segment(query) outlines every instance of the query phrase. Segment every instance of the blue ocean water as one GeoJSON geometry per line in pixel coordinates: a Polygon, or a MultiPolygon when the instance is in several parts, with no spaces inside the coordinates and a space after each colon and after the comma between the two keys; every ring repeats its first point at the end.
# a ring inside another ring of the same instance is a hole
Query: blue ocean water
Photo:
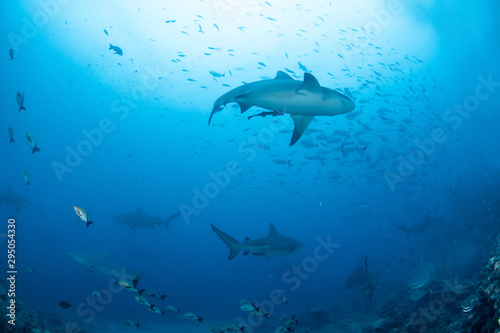
{"type": "MultiPolygon", "coordinates": [[[[32,204],[18,210],[6,201],[0,207],[2,221],[2,276],[7,276],[8,218],[16,218],[16,297],[26,308],[41,312],[67,331],[120,331],[136,329],[123,324],[126,318],[149,330],[197,332],[231,323],[255,332],[271,332],[283,325],[289,331],[359,331],[381,318],[395,317],[387,308],[408,304],[393,325],[405,327],[418,307],[410,299],[417,289],[447,285],[443,281],[452,281],[465,286],[479,278],[481,267],[498,235],[500,155],[498,136],[500,89],[498,4],[493,1],[349,1],[266,1],[190,0],[182,2],[96,2],[47,0],[2,3],[2,69],[0,149],[2,156],[0,190],[5,200],[15,198],[9,187],[32,204]],[[266,110],[255,107],[241,114],[237,103],[229,104],[207,124],[215,101],[230,90],[247,83],[274,78],[279,70],[302,82],[305,71],[313,75],[321,86],[335,89],[353,99],[356,109],[344,115],[316,116],[296,145],[289,146],[294,124],[289,115],[246,118],[266,110]],[[156,314],[133,298],[136,294],[118,288],[112,276],[99,274],[73,260],[68,251],[107,256],[108,263],[140,275],[139,287],[167,294],[166,300],[149,300],[163,309],[168,303],[180,309],[180,314],[156,314]],[[240,241],[268,236],[270,222],[282,234],[306,245],[296,254],[266,259],[242,255],[227,261],[229,249],[211,229],[211,224],[240,241]],[[181,215],[165,227],[133,229],[115,222],[114,216],[141,208],[146,215],[165,218],[180,211],[181,215]],[[428,263],[429,285],[410,289],[408,282],[421,262],[428,263]],[[347,288],[346,279],[359,267],[370,277],[360,288],[347,288]],[[240,309],[240,299],[255,301],[270,318],[252,315],[240,309]],[[93,224],[86,228],[72,206],[83,207],[93,224]],[[34,134],[39,152],[33,153],[25,139],[26,131],[34,134]],[[299,324],[284,325],[282,314],[296,315],[299,324]],[[91,299],[92,291],[109,291],[110,298],[91,299]],[[183,316],[190,311],[205,319],[201,323],[183,316]],[[365,289],[367,283],[376,286],[371,299],[365,289]],[[22,111],[16,96],[20,90],[24,96],[22,111]],[[61,300],[72,305],[66,310],[59,305],[61,300]],[[12,127],[14,143],[10,143],[8,127],[12,127]],[[26,185],[23,170],[28,172],[30,185],[26,185]]],[[[443,310],[452,313],[456,303],[443,310]]]]}

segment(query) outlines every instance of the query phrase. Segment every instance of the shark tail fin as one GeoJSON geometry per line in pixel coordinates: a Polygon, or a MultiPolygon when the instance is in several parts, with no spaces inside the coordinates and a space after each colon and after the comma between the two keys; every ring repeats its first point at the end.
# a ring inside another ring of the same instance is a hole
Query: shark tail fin
{"type": "Polygon", "coordinates": [[[19,112],[22,110],[26,110],[26,108],[22,105],[21,105],[18,111],[19,112]]]}
{"type": "Polygon", "coordinates": [[[40,152],[40,148],[35,145],[32,151],[32,155],[33,154],[36,152],[40,152]]]}
{"type": "Polygon", "coordinates": [[[398,226],[400,225],[396,226],[401,230],[405,232],[406,234],[407,239],[410,236],[411,232],[410,228],[402,226],[398,226]]]}
{"type": "Polygon", "coordinates": [[[167,295],[160,295],[160,299],[161,297],[162,301],[165,301],[165,297],[166,299],[167,295]]]}
{"type": "Polygon", "coordinates": [[[167,230],[168,228],[168,226],[170,222],[171,222],[181,214],[180,210],[179,212],[176,213],[164,219],[163,224],[164,225],[167,230]]]}
{"type": "Polygon", "coordinates": [[[13,143],[16,141],[12,138],[11,137],[9,143],[13,143]]]}
{"type": "Polygon", "coordinates": [[[226,234],[217,228],[215,226],[211,225],[212,229],[230,249],[230,253],[228,257],[228,260],[230,260],[237,256],[241,249],[241,245],[237,240],[226,234]]]}
{"type": "Polygon", "coordinates": [[[89,225],[93,224],[93,222],[91,221],[87,221],[86,226],[88,229],[89,225]]]}
{"type": "Polygon", "coordinates": [[[138,329],[140,325],[140,323],[135,323],[135,325],[138,329]]]}
{"type": "Polygon", "coordinates": [[[198,319],[200,323],[203,322],[204,318],[200,317],[198,319]]]}

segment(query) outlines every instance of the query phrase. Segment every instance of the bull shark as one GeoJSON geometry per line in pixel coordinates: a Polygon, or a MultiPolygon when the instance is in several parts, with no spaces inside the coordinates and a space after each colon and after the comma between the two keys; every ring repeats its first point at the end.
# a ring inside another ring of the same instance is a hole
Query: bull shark
{"type": "Polygon", "coordinates": [[[419,233],[423,233],[427,231],[432,229],[436,224],[440,224],[444,222],[444,219],[435,217],[431,217],[427,216],[424,221],[411,227],[409,227],[398,225],[396,226],[401,230],[406,233],[406,237],[409,237],[412,233],[414,234],[419,233]]]}
{"type": "MultiPolygon", "coordinates": [[[[348,113],[355,108],[354,102],[347,96],[337,91],[321,86],[316,78],[311,73],[304,73],[304,81],[297,81],[282,71],[278,71],[274,79],[253,82],[240,86],[224,94],[215,101],[208,123],[209,125],[214,114],[221,111],[226,104],[235,102],[239,104],[242,113],[255,106],[273,111],[272,115],[290,114],[294,122],[294,130],[289,146],[294,145],[300,138],[306,130],[314,116],[333,116],[348,113]]],[[[271,113],[263,111],[262,116],[271,113]]]]}
{"type": "Polygon", "coordinates": [[[74,261],[86,267],[89,271],[97,273],[102,275],[114,277],[118,280],[134,280],[138,277],[136,275],[128,273],[126,269],[124,268],[121,269],[115,266],[108,262],[107,257],[107,252],[102,253],[98,255],[86,253],[78,252],[68,252],[68,253],[74,261]]]}
{"type": "Polygon", "coordinates": [[[348,276],[346,280],[348,289],[359,289],[363,292],[369,291],[369,299],[371,299],[373,295],[375,288],[376,290],[373,276],[369,273],[368,269],[367,258],[368,257],[364,256],[360,259],[359,267],[355,270],[348,276]]]}
{"type": "Polygon", "coordinates": [[[24,197],[16,193],[13,188],[9,185],[5,193],[0,194],[0,204],[1,204],[15,208],[17,213],[21,208],[25,208],[31,205],[31,203],[24,197]]]}
{"type": "Polygon", "coordinates": [[[116,222],[123,225],[128,226],[132,229],[136,231],[136,228],[152,228],[158,225],[162,225],[168,229],[168,224],[173,221],[176,217],[180,215],[180,211],[162,220],[160,217],[154,217],[146,214],[144,214],[142,206],[134,211],[117,215],[111,218],[116,222]]]}
{"type": "Polygon", "coordinates": [[[270,222],[270,230],[268,236],[254,240],[247,237],[243,243],[238,242],[237,240],[226,234],[211,224],[212,229],[230,249],[228,260],[230,260],[237,256],[240,251],[244,251],[244,255],[248,255],[250,253],[254,256],[265,258],[279,257],[298,252],[304,245],[301,243],[291,238],[279,234],[274,225],[270,222]]]}
{"type": "Polygon", "coordinates": [[[409,274],[410,275],[407,280],[407,284],[410,289],[418,289],[424,287],[430,283],[431,281],[435,279],[436,272],[436,268],[437,268],[435,264],[427,263],[424,259],[422,253],[420,253],[420,258],[419,262],[416,267],[411,270],[409,274]]]}

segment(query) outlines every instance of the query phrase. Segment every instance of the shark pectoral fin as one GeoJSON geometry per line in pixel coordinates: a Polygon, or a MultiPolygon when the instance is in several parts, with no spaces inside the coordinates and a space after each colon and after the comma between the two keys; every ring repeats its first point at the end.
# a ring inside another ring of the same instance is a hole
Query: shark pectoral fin
{"type": "Polygon", "coordinates": [[[235,98],[236,101],[240,107],[241,114],[242,113],[243,113],[253,106],[254,106],[253,104],[248,102],[246,96],[247,95],[240,95],[235,98]]]}
{"type": "Polygon", "coordinates": [[[311,74],[309,73],[304,73],[304,81],[303,83],[295,92],[300,95],[306,95],[310,93],[321,94],[323,93],[320,85],[316,78],[311,74]]]}
{"type": "Polygon", "coordinates": [[[300,138],[303,134],[309,125],[310,123],[313,118],[313,116],[301,115],[291,115],[291,117],[294,121],[295,126],[294,129],[290,144],[288,145],[290,146],[294,145],[300,138]]]}

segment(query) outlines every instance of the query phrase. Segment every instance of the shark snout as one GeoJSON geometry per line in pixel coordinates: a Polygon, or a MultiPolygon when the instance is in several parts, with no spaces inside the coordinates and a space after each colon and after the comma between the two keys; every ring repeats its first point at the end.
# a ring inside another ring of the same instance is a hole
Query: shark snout
{"type": "Polygon", "coordinates": [[[355,107],[355,103],[350,99],[346,97],[341,100],[344,105],[345,111],[345,113],[351,112],[355,107]]]}

